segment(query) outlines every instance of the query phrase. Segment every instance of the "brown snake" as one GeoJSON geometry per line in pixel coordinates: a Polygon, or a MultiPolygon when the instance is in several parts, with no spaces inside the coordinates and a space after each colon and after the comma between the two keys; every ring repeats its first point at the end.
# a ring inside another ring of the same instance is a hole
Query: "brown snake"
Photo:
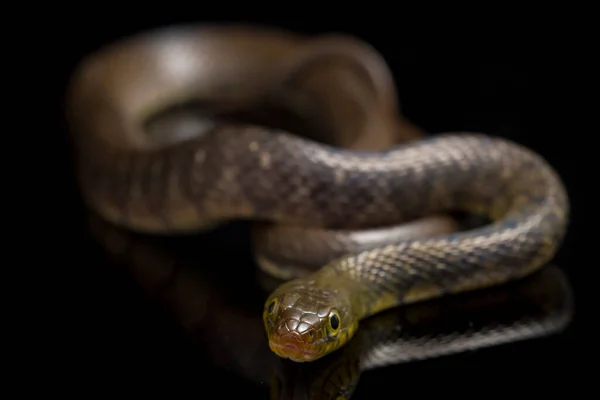
{"type": "Polygon", "coordinates": [[[69,115],[76,147],[80,186],[85,203],[105,219],[130,229],[154,233],[181,233],[208,228],[234,218],[260,221],[255,243],[257,263],[265,270],[291,280],[278,287],[266,301],[263,316],[271,348],[278,355],[298,361],[313,361],[341,347],[355,334],[359,320],[394,306],[504,283],[532,273],[553,257],[565,233],[568,220],[568,198],[560,178],[541,156],[513,142],[476,133],[447,133],[394,146],[403,121],[396,105],[392,79],[379,55],[363,42],[343,36],[304,38],[280,31],[237,27],[168,28],[110,45],[83,61],[75,75],[69,93],[69,115]],[[489,224],[461,232],[450,232],[441,213],[461,211],[490,219],[489,224]],[[306,79],[306,73],[333,62],[344,63],[359,78],[349,78],[343,74],[306,79]],[[399,225],[410,221],[419,228],[408,235],[399,225]],[[308,274],[297,271],[320,268],[308,274]]]}

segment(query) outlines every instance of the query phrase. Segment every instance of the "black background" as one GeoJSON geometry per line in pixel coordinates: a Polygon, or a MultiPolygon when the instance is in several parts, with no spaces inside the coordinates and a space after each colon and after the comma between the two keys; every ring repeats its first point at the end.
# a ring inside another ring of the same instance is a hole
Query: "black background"
{"type": "MultiPolygon", "coordinates": [[[[509,27],[492,35],[480,34],[475,30],[464,39],[451,39],[445,36],[444,29],[431,29],[426,23],[411,29],[400,29],[400,22],[391,24],[345,21],[341,18],[310,24],[305,21],[282,22],[275,19],[228,18],[220,20],[279,26],[306,33],[341,32],[357,36],[373,45],[385,58],[394,73],[403,113],[411,120],[429,132],[465,130],[478,131],[513,139],[539,152],[560,172],[571,196],[573,208],[573,221],[564,245],[556,259],[558,265],[565,269],[578,297],[584,281],[585,266],[576,246],[576,238],[585,222],[576,214],[582,191],[577,137],[571,137],[559,128],[556,107],[558,87],[563,83],[560,67],[547,60],[561,58],[560,50],[549,36],[532,34],[518,37],[509,27]]],[[[189,394],[203,398],[230,398],[228,393],[243,391],[247,396],[260,398],[266,395],[267,389],[212,368],[199,353],[190,350],[189,343],[166,313],[143,296],[135,284],[121,269],[96,260],[97,255],[82,237],[83,211],[73,182],[67,142],[65,137],[58,148],[65,157],[57,157],[57,169],[65,184],[55,194],[66,211],[60,214],[61,225],[68,235],[62,241],[73,244],[63,254],[69,273],[69,289],[73,291],[64,307],[71,322],[76,322],[65,336],[65,354],[74,354],[78,382],[93,384],[87,389],[100,387],[116,390],[123,385],[138,388],[166,384],[175,388],[185,387],[189,394]],[[207,394],[208,388],[222,392],[217,396],[207,394]]],[[[377,374],[364,383],[369,388],[366,398],[377,398],[387,393],[401,393],[409,388],[421,395],[454,393],[469,398],[471,373],[487,376],[493,384],[489,389],[512,388],[513,379],[519,379],[518,387],[538,388],[545,385],[552,374],[573,368],[581,343],[579,335],[580,318],[578,314],[571,328],[561,336],[477,352],[377,374]],[[449,376],[459,379],[452,385],[434,383],[449,376]],[[414,379],[422,379],[424,384],[415,384],[414,379]]],[[[61,43],[61,89],[80,58],[104,44],[144,30],[181,22],[216,22],[193,16],[171,18],[143,17],[138,18],[71,20],[65,28],[70,32],[61,43]]],[[[66,127],[62,121],[57,135],[62,136],[66,127]]],[[[230,241],[225,234],[215,240],[230,241]]],[[[555,381],[558,387],[565,381],[555,381]]]]}

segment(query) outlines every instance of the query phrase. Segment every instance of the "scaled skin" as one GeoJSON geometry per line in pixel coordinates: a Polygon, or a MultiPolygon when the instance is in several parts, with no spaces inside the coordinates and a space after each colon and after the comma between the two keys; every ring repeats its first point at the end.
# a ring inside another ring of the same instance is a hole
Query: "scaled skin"
{"type": "Polygon", "coordinates": [[[308,278],[301,278],[283,284],[270,296],[265,303],[263,318],[269,341],[269,345],[272,351],[279,356],[297,362],[307,362],[316,360],[336,350],[352,338],[358,326],[358,316],[353,312],[349,293],[341,283],[334,288],[324,285],[319,285],[315,279],[318,275],[314,275],[308,278]]]}

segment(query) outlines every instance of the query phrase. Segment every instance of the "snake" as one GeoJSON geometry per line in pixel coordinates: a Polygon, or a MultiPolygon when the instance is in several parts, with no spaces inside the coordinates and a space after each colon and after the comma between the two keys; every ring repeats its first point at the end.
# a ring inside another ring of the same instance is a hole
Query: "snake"
{"type": "MultiPolygon", "coordinates": [[[[415,362],[445,363],[444,357],[558,334],[568,327],[573,317],[574,307],[572,288],[561,267],[551,264],[526,279],[488,289],[387,310],[365,320],[353,340],[333,355],[311,363],[296,363],[274,356],[266,343],[261,315],[255,313],[252,298],[260,305],[261,295],[273,290],[266,284],[242,286],[241,290],[229,285],[230,271],[198,267],[207,254],[196,254],[197,241],[194,237],[182,244],[175,239],[132,233],[106,222],[95,216],[90,216],[87,230],[101,252],[98,257],[102,269],[115,265],[126,269],[148,297],[166,310],[180,326],[191,348],[207,353],[202,365],[208,362],[217,368],[227,370],[232,378],[253,382],[259,391],[269,381],[270,398],[274,400],[293,399],[332,400],[373,397],[372,391],[366,397],[356,392],[364,372],[368,371],[397,370],[405,377],[415,362]]],[[[235,392],[222,392],[223,398],[240,397],[235,392]]]]}
{"type": "Polygon", "coordinates": [[[256,262],[265,271],[286,278],[265,300],[262,316],[271,351],[294,362],[312,362],[340,349],[356,335],[360,321],[391,308],[501,284],[523,278],[543,267],[559,250],[569,222],[569,198],[560,176],[541,155],[514,141],[477,132],[442,132],[397,143],[397,134],[404,122],[395,99],[394,82],[380,54],[358,39],[338,34],[308,37],[273,29],[235,26],[188,26],[166,28],[144,33],[108,45],[82,60],[74,73],[67,94],[67,116],[73,140],[78,183],[84,204],[106,220],[131,230],[155,234],[183,235],[209,229],[232,220],[255,221],[256,233],[253,245],[256,262]],[[436,221],[431,230],[408,238],[398,233],[401,227],[455,212],[478,216],[487,222],[465,230],[445,232],[436,221]],[[336,62],[357,77],[351,78],[340,73],[337,80],[310,78],[310,70],[331,70],[336,62]]]}

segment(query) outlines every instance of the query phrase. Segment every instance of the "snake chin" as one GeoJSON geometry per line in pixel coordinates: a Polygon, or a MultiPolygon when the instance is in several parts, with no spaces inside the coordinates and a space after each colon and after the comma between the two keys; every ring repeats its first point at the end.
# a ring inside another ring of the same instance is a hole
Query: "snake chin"
{"type": "Polygon", "coordinates": [[[292,341],[282,341],[272,338],[269,341],[269,346],[272,351],[281,358],[288,359],[295,362],[307,362],[314,361],[322,356],[318,351],[314,351],[309,347],[306,346],[301,343],[292,341]]]}

